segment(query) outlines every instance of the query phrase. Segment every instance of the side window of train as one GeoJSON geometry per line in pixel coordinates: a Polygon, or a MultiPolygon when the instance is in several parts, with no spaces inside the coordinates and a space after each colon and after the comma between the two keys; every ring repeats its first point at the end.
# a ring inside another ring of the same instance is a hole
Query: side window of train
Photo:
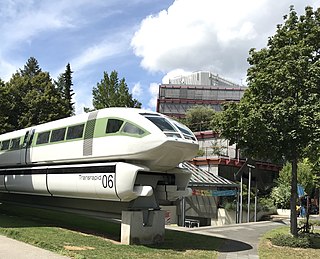
{"type": "Polygon", "coordinates": [[[6,141],[2,141],[1,151],[2,150],[8,150],[9,148],[10,140],[4,140],[6,141]]]}
{"type": "Polygon", "coordinates": [[[10,150],[16,150],[20,148],[20,138],[14,138],[16,139],[12,139],[11,142],[10,146],[10,150]]]}
{"type": "Polygon", "coordinates": [[[76,139],[78,138],[82,138],[84,130],[84,124],[80,124],[82,125],[77,125],[68,127],[67,133],[66,140],[76,139]]]}
{"type": "Polygon", "coordinates": [[[48,143],[49,141],[50,131],[48,131],[39,133],[38,134],[36,142],[36,145],[48,143]]]}
{"type": "Polygon", "coordinates": [[[63,141],[65,137],[66,128],[60,128],[62,129],[57,129],[52,131],[50,141],[50,143],[54,142],[63,141]]]}
{"type": "Polygon", "coordinates": [[[139,135],[143,135],[145,132],[143,130],[136,126],[128,122],[126,122],[122,130],[122,132],[130,134],[139,135]]]}
{"type": "Polygon", "coordinates": [[[106,132],[107,134],[110,133],[115,133],[119,131],[123,123],[123,121],[118,119],[108,119],[106,128],[106,132]]]}

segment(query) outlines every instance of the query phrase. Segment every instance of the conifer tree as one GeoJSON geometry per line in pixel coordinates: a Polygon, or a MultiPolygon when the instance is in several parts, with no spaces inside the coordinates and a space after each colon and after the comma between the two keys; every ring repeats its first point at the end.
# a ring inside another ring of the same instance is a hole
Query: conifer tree
{"type": "Polygon", "coordinates": [[[7,127],[6,131],[15,130],[54,120],[64,117],[64,108],[61,96],[58,90],[54,85],[48,72],[43,72],[40,67],[36,58],[30,57],[23,69],[19,69],[12,77],[9,82],[5,84],[5,91],[8,102],[10,105],[9,110],[11,115],[6,119],[7,127]]]}
{"type": "Polygon", "coordinates": [[[65,116],[67,117],[71,116],[75,114],[74,101],[73,103],[72,98],[74,94],[72,87],[73,86],[72,79],[72,75],[73,71],[71,69],[70,63],[66,64],[66,69],[64,73],[60,74],[55,84],[61,95],[64,102],[65,108],[65,116]]]}

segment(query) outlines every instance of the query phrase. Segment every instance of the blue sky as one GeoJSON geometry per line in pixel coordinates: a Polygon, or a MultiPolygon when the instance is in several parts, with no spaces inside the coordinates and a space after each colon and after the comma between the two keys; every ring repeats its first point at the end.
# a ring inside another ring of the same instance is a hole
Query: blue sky
{"type": "Polygon", "coordinates": [[[171,77],[201,70],[210,71],[239,84],[244,83],[248,66],[246,61],[249,49],[266,47],[268,37],[274,34],[276,25],[283,22],[282,16],[288,13],[290,5],[294,5],[299,15],[307,4],[317,9],[320,5],[320,0],[284,0],[280,1],[268,0],[226,0],[222,1],[214,0],[60,0],[1,0],[0,5],[0,78],[7,82],[13,73],[24,65],[29,57],[35,57],[44,71],[48,71],[54,79],[65,70],[65,66],[69,62],[73,71],[73,79],[77,114],[81,113],[84,106],[90,107],[92,100],[92,88],[102,79],[104,70],[110,74],[112,70],[116,70],[120,78],[124,77],[132,94],[143,104],[143,108],[155,110],[155,102],[158,91],[158,85],[171,77]]]}

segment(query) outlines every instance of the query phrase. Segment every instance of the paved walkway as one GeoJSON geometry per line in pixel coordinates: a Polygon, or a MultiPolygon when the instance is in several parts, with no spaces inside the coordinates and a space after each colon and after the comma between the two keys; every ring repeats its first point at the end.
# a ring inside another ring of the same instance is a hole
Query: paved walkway
{"type": "Polygon", "coordinates": [[[68,257],[62,256],[46,250],[15,240],[0,235],[0,259],[68,259],[68,257]]]}
{"type": "Polygon", "coordinates": [[[283,221],[266,221],[251,223],[247,223],[231,225],[227,225],[218,227],[214,226],[207,227],[193,228],[169,227],[169,228],[182,231],[217,237],[224,238],[225,240],[224,244],[220,247],[219,251],[219,255],[218,259],[257,259],[259,258],[257,249],[260,237],[266,232],[272,229],[289,224],[288,219],[283,221]]]}

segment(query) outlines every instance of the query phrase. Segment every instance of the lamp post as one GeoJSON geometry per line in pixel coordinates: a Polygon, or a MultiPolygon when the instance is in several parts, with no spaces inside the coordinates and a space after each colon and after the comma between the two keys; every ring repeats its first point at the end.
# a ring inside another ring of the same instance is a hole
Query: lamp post
{"type": "Polygon", "coordinates": [[[252,169],[256,167],[255,166],[250,164],[247,164],[247,165],[249,169],[249,175],[248,190],[248,202],[247,207],[248,205],[247,212],[247,222],[250,222],[250,200],[251,196],[250,198],[251,190],[251,181],[252,169]]]}

